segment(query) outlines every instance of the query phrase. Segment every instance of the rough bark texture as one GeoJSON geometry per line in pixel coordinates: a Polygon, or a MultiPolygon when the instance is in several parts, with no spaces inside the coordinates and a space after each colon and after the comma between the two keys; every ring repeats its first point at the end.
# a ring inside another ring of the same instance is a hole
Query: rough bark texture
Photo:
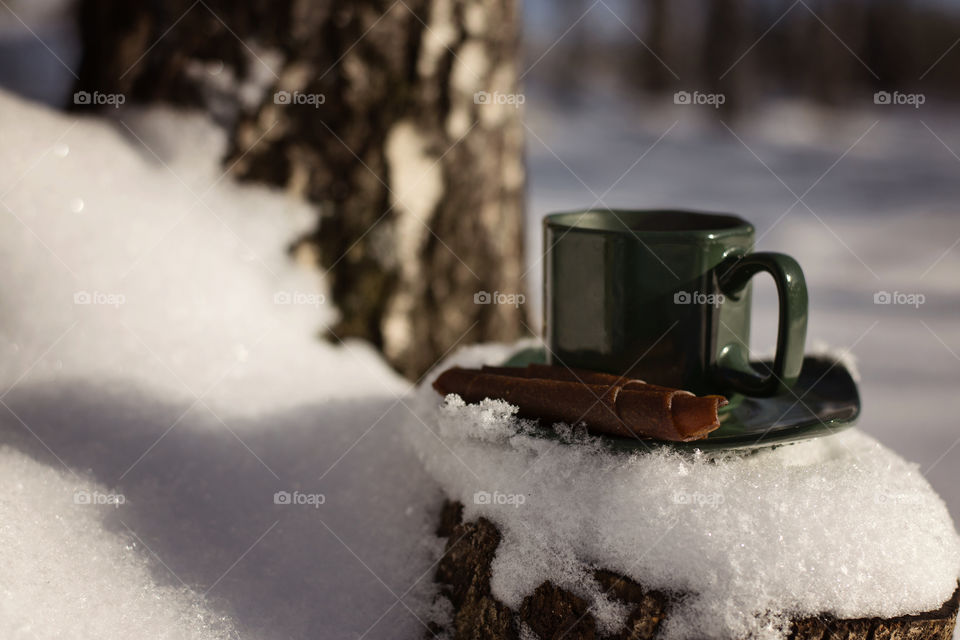
{"type": "Polygon", "coordinates": [[[457,341],[511,340],[524,333],[522,306],[474,303],[477,292],[522,293],[522,218],[524,175],[519,111],[502,96],[517,94],[517,0],[361,0],[348,3],[325,0],[175,0],[137,4],[120,0],[83,0],[80,16],[85,52],[77,90],[125,94],[128,103],[162,101],[205,108],[230,131],[231,147],[223,164],[237,177],[281,186],[318,204],[318,226],[297,245],[330,277],[333,300],[343,317],[332,333],[339,338],[358,337],[373,342],[401,373],[417,378],[457,341]],[[492,98],[478,104],[474,94],[483,91],[492,98]]]}
{"type": "Polygon", "coordinates": [[[461,523],[450,527],[447,548],[437,570],[436,580],[444,585],[443,594],[453,603],[456,613],[452,622],[456,638],[475,640],[494,638],[506,640],[516,640],[518,636],[514,628],[512,612],[490,595],[491,564],[500,540],[499,532],[488,520],[481,519],[474,523],[461,523]]]}
{"type": "MultiPolygon", "coordinates": [[[[601,638],[586,601],[546,581],[523,601],[519,611],[513,611],[496,600],[490,592],[491,565],[501,536],[492,523],[482,518],[475,522],[462,523],[462,505],[447,502],[442,511],[438,535],[448,538],[445,554],[438,566],[436,581],[441,584],[441,593],[454,604],[453,637],[457,640],[514,640],[519,638],[522,624],[543,640],[592,640],[601,638]]],[[[938,610],[914,616],[904,616],[888,619],[836,619],[824,616],[794,621],[791,640],[951,640],[960,604],[960,588],[954,596],[938,610]]],[[[671,595],[646,589],[632,580],[600,568],[593,575],[611,597],[631,606],[625,628],[614,636],[615,640],[648,640],[656,638],[662,622],[669,614],[671,595]]]]}

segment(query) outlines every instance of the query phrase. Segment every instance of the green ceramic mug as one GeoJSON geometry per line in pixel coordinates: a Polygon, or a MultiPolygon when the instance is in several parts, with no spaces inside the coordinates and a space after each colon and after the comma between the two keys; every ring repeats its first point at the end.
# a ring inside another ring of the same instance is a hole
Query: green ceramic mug
{"type": "Polygon", "coordinates": [[[786,391],[796,381],[803,363],[808,304],[804,275],[795,259],[780,253],[753,252],[754,227],[737,216],[673,210],[604,210],[551,214],[544,219],[544,323],[550,363],[610,372],[701,393],[736,392],[752,396],[770,396],[786,391]],[[776,283],[779,299],[779,329],[773,366],[756,369],[749,360],[751,277],[767,271],[776,283]]]}

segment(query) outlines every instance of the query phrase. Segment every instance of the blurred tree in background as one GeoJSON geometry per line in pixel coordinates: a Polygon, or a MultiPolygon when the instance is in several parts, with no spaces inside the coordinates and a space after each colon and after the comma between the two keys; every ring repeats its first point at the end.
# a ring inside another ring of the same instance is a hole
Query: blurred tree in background
{"type": "Polygon", "coordinates": [[[512,105],[477,99],[477,94],[517,94],[518,15],[514,0],[365,0],[354,2],[187,0],[141,3],[118,0],[83,0],[80,12],[83,59],[76,90],[124,93],[130,103],[164,102],[206,109],[228,129],[232,147],[223,164],[238,178],[282,186],[318,205],[317,227],[297,244],[301,255],[311,256],[331,282],[332,298],[343,319],[331,330],[337,339],[364,338],[378,347],[394,368],[416,379],[457,343],[516,339],[525,332],[522,306],[474,303],[479,291],[521,293],[524,168],[520,112],[512,105]]]}
{"type": "MultiPolygon", "coordinates": [[[[538,62],[538,78],[551,91],[568,86],[571,78],[591,78],[608,84],[611,79],[623,90],[644,95],[690,90],[725,93],[727,110],[742,111],[769,97],[799,97],[837,106],[866,96],[869,102],[877,90],[920,91],[950,99],[960,98],[960,85],[956,81],[960,68],[960,7],[946,3],[893,0],[643,0],[639,2],[571,0],[554,21],[555,29],[529,29],[531,60],[552,45],[557,52],[538,62]],[[557,41],[558,33],[577,20],[577,25],[557,41]]],[[[531,13],[549,10],[546,0],[529,0],[531,13]]]]}

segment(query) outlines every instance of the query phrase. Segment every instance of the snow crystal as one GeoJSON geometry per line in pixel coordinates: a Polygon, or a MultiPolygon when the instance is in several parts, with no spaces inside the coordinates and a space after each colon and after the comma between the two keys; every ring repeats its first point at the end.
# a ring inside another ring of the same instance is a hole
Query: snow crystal
{"type": "MultiPolygon", "coordinates": [[[[465,504],[464,518],[488,517],[504,533],[493,567],[493,594],[514,609],[546,579],[589,600],[602,628],[622,624],[623,611],[611,605],[591,576],[593,567],[618,571],[649,587],[681,595],[663,629],[664,637],[783,637],[792,618],[827,613],[842,618],[903,615],[936,609],[953,594],[960,576],[960,543],[947,509],[917,469],[857,429],[789,446],[743,454],[682,453],[666,448],[629,455],[604,450],[598,439],[568,428],[563,441],[534,436],[508,403],[490,400],[468,406],[456,394],[441,400],[427,382],[417,393],[421,421],[435,425],[437,438],[411,427],[410,436],[430,473],[440,481],[449,496],[465,504]]],[[[467,366],[503,361],[507,348],[466,348],[449,363],[467,366]]]]}

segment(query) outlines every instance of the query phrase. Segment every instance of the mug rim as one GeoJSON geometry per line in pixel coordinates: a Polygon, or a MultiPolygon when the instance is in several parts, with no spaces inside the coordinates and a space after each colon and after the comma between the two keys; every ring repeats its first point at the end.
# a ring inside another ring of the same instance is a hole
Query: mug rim
{"type": "Polygon", "coordinates": [[[597,234],[624,234],[647,237],[668,239],[694,235],[704,239],[710,239],[754,233],[755,229],[751,224],[736,214],[687,209],[657,208],[653,209],[592,208],[588,209],[553,213],[546,215],[543,219],[544,226],[556,229],[565,229],[570,232],[597,234]],[[634,228],[635,224],[628,221],[654,216],[682,217],[687,220],[696,219],[700,224],[694,224],[686,228],[664,229],[652,229],[634,228]],[[614,225],[585,226],[582,221],[586,216],[616,220],[614,225]]]}

